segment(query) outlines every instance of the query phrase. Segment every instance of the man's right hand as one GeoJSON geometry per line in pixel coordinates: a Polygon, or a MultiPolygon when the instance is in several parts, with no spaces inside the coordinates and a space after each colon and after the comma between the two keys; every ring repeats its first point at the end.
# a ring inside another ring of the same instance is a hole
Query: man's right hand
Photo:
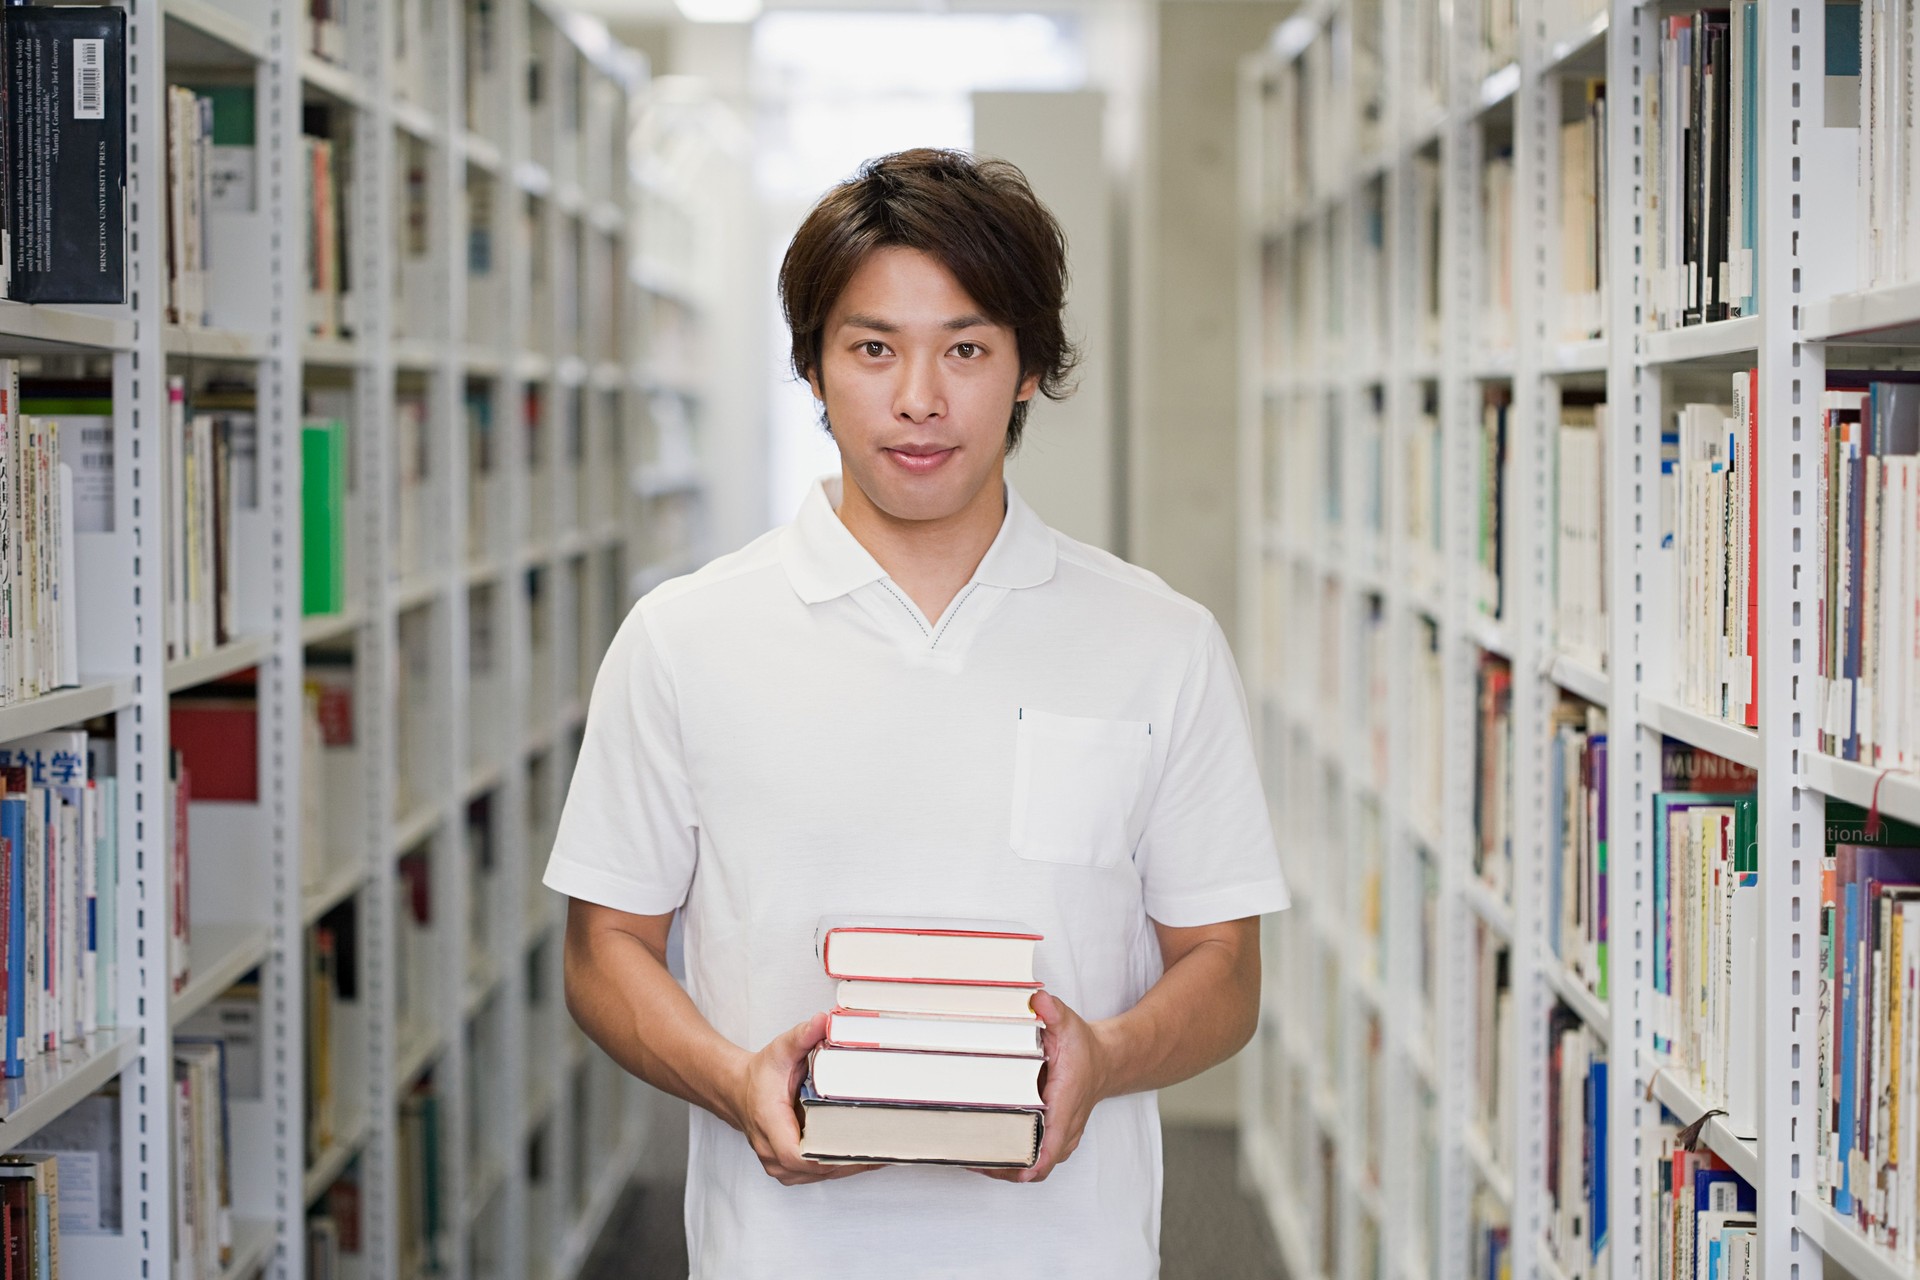
{"type": "Polygon", "coordinates": [[[758,1052],[748,1056],[736,1079],[726,1119],[746,1136],[768,1175],[785,1185],[792,1186],[841,1178],[883,1167],[878,1165],[826,1165],[807,1160],[800,1155],[800,1133],[795,1104],[810,1050],[825,1038],[829,1018],[822,1012],[773,1039],[758,1052]]]}

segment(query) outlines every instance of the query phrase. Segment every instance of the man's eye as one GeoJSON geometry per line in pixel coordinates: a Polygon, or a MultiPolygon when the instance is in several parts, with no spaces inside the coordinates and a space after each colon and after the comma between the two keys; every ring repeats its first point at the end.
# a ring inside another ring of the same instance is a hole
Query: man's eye
{"type": "Polygon", "coordinates": [[[863,353],[871,357],[877,358],[886,354],[886,345],[878,340],[869,340],[862,344],[863,353]]]}
{"type": "Polygon", "coordinates": [[[955,353],[964,359],[971,359],[978,355],[980,350],[979,345],[969,342],[963,342],[956,345],[954,349],[955,353]]]}

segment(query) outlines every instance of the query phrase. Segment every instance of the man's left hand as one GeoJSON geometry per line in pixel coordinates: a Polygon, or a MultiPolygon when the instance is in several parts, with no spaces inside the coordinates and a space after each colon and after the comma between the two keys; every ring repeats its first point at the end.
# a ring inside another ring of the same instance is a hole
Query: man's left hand
{"type": "Polygon", "coordinates": [[[1035,1165],[1026,1169],[979,1170],[987,1175],[1011,1182],[1029,1183],[1045,1180],[1056,1166],[1066,1161],[1077,1147],[1093,1107],[1106,1096],[1107,1063],[1106,1048],[1093,1026],[1053,995],[1043,992],[1034,995],[1033,1009],[1045,1025],[1043,1040],[1048,1078],[1042,1096],[1046,1109],[1045,1133],[1035,1165]]]}

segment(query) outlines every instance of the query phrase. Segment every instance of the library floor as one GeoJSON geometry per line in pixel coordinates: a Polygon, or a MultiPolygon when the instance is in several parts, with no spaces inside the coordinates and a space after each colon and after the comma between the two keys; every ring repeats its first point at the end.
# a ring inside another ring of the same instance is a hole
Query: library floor
{"type": "MultiPolygon", "coordinates": [[[[1285,1275],[1263,1214],[1237,1183],[1237,1136],[1233,1128],[1168,1125],[1163,1133],[1165,1158],[1161,1280],[1283,1280],[1285,1275]]],[[[654,1154],[617,1207],[583,1271],[580,1280],[685,1280],[687,1272],[682,1216],[685,1115],[659,1103],[653,1130],[660,1135],[654,1154]]]]}

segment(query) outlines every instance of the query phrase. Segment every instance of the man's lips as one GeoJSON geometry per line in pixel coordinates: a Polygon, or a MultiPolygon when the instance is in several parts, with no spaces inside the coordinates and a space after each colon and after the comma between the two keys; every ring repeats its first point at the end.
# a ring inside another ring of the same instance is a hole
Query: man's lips
{"type": "Polygon", "coordinates": [[[913,474],[926,474],[940,467],[956,450],[957,446],[941,447],[920,444],[884,449],[897,466],[913,474]]]}

